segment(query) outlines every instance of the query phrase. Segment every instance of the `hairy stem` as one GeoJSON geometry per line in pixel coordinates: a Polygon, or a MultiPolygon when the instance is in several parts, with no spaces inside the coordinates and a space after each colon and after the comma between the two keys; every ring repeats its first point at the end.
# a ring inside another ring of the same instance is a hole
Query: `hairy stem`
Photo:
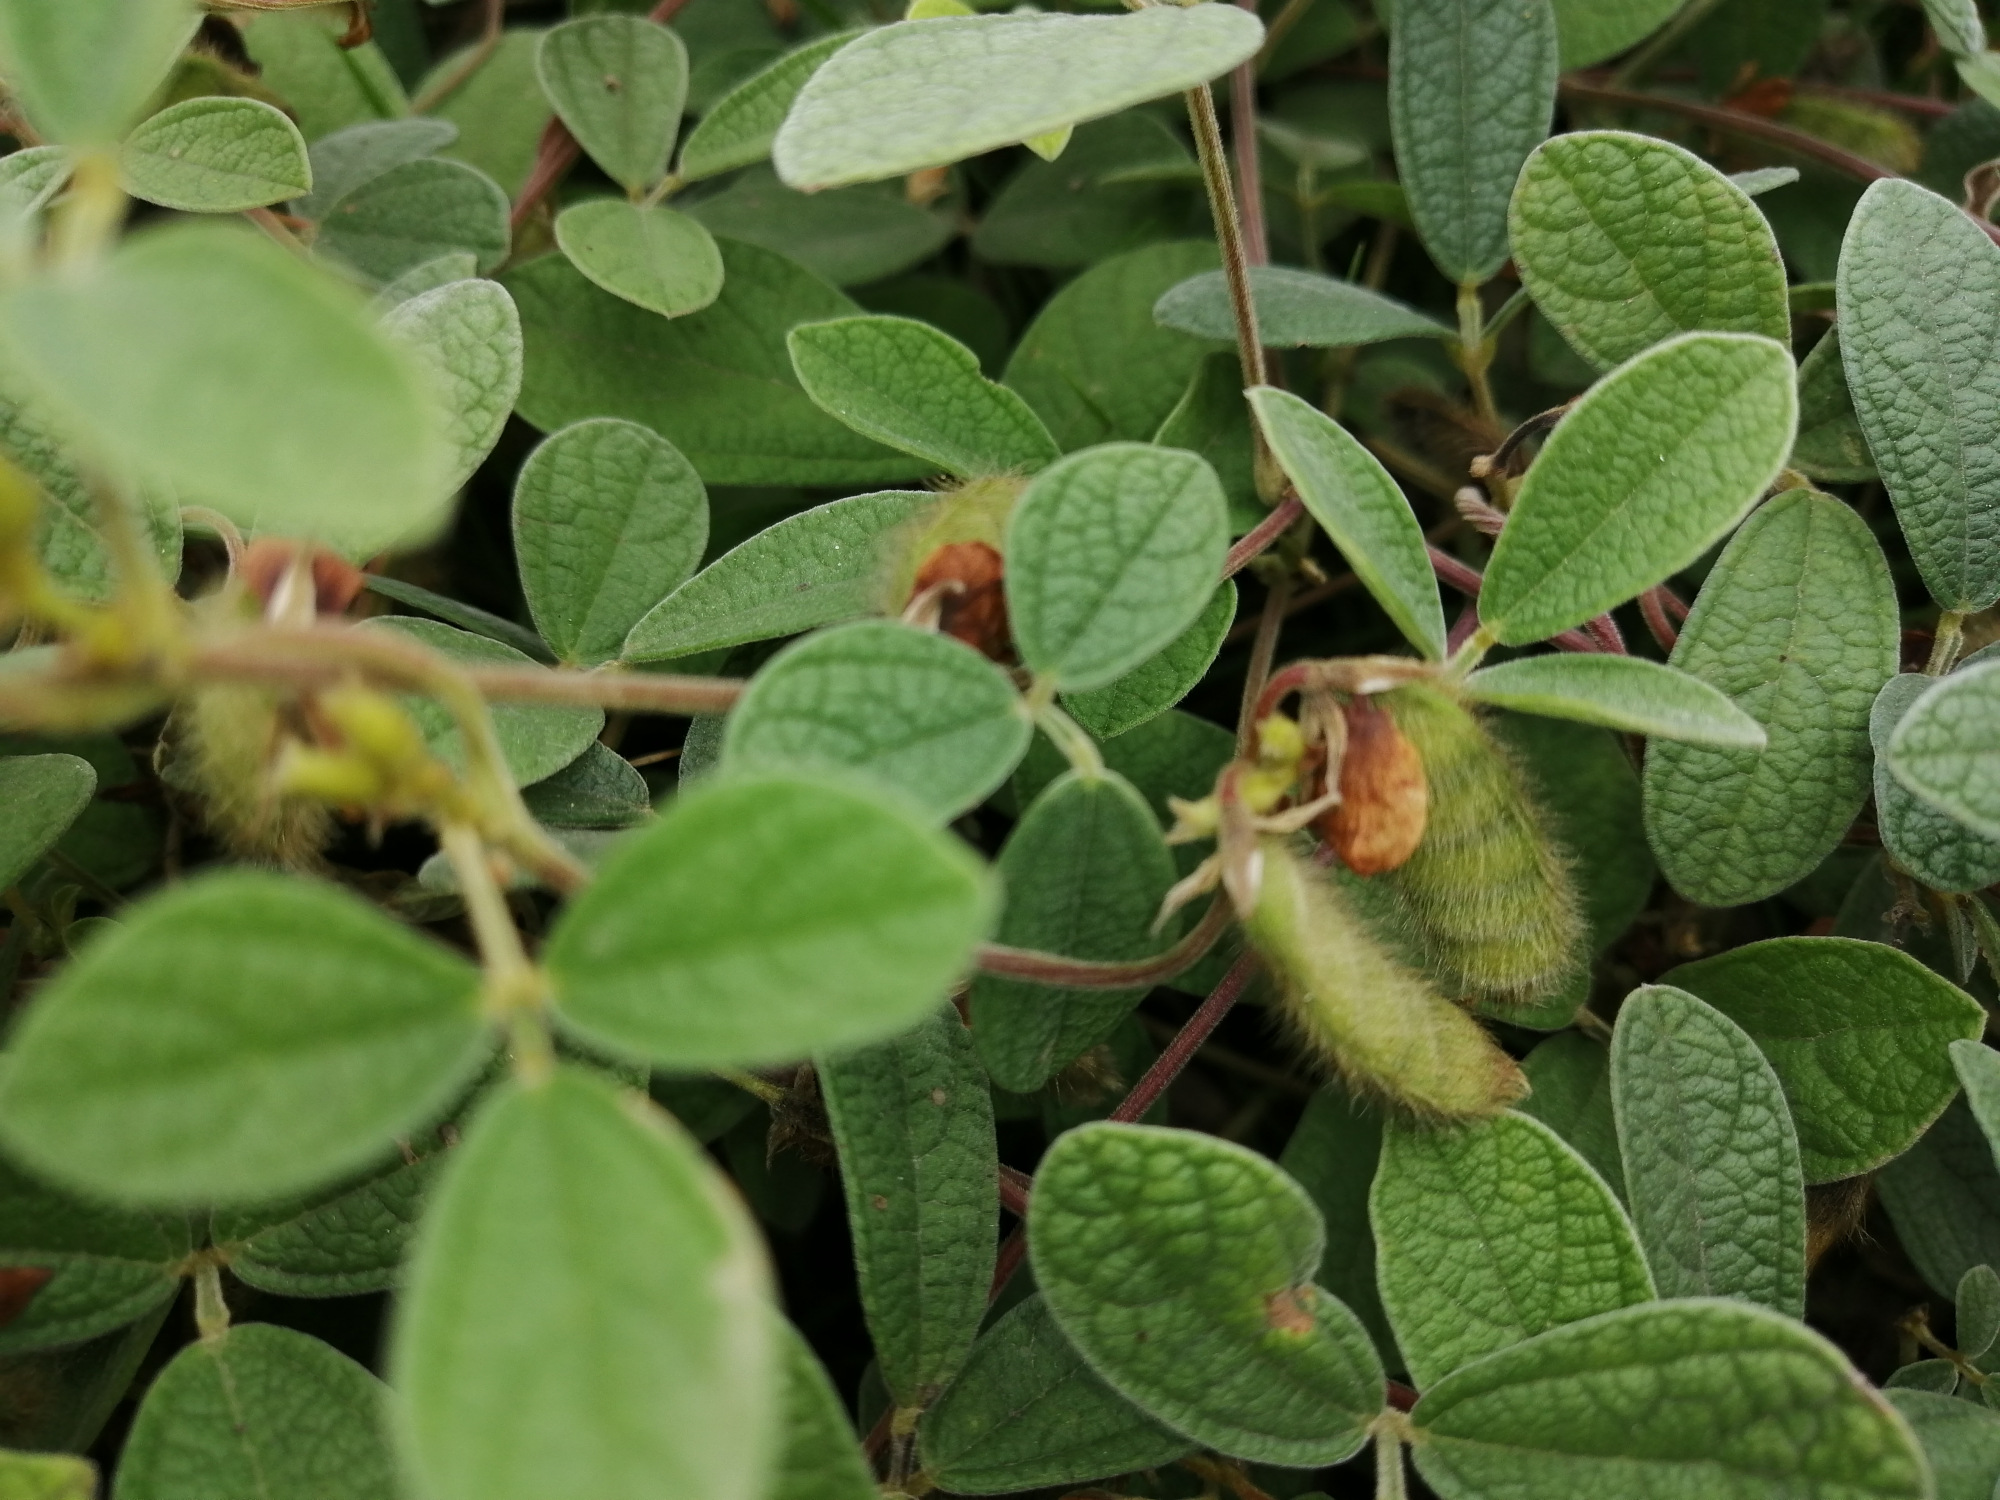
{"type": "Polygon", "coordinates": [[[1237,731],[1238,756],[1247,756],[1253,752],[1257,725],[1261,717],[1258,706],[1271,672],[1291,593],[1290,575],[1281,575],[1270,585],[1254,638],[1240,704],[1237,731]]]}
{"type": "Polygon", "coordinates": [[[1222,572],[1223,580],[1232,577],[1277,541],[1304,512],[1304,507],[1295,493],[1289,494],[1253,529],[1235,542],[1227,555],[1222,572]]]}
{"type": "Polygon", "coordinates": [[[1949,671],[1957,658],[1962,644],[1964,613],[1945,609],[1941,612],[1934,636],[1932,649],[1925,668],[1926,675],[1940,676],[1949,671]]]}
{"type": "Polygon", "coordinates": [[[1239,957],[1166,1049],[1108,1117],[1112,1122],[1131,1123],[1140,1119],[1167,1090],[1240,997],[1258,968],[1258,959],[1248,952],[1239,957]]]}
{"type": "Polygon", "coordinates": [[[1125,962],[1096,962],[992,943],[981,944],[975,960],[979,972],[1057,987],[1091,989],[1135,989],[1163,983],[1200,961],[1227,929],[1232,914],[1227,902],[1218,897],[1183,938],[1155,958],[1125,962]]]}

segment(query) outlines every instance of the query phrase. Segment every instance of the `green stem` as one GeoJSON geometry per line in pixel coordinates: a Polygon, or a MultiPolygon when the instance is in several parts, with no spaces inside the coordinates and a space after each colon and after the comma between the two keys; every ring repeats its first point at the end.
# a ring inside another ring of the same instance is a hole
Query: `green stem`
{"type": "Polygon", "coordinates": [[[1406,1484],[1402,1443],[1399,1436],[1385,1427],[1378,1427],[1375,1434],[1375,1449],[1377,1474],[1375,1494],[1377,1500],[1406,1500],[1406,1484]]]}
{"type": "Polygon", "coordinates": [[[1029,700],[1034,722],[1064,756],[1074,770],[1088,780],[1101,780],[1107,772],[1096,742],[1055,703],[1052,690],[1045,690],[1037,683],[1037,690],[1031,692],[1029,700]]]}
{"type": "Polygon", "coordinates": [[[1496,642],[1485,625],[1480,625],[1443,667],[1444,681],[1455,684],[1463,681],[1480,663],[1496,642]]]}
{"type": "Polygon", "coordinates": [[[1486,333],[1478,283],[1460,283],[1457,300],[1459,334],[1455,352],[1456,361],[1468,380],[1475,409],[1480,417],[1498,431],[1504,431],[1487,377],[1493,357],[1493,347],[1486,333]]]}
{"type": "Polygon", "coordinates": [[[768,1106],[776,1106],[786,1098],[787,1091],[779,1086],[746,1071],[732,1068],[717,1068],[714,1073],[716,1077],[737,1087],[750,1094],[768,1106]]]}
{"type": "Polygon", "coordinates": [[[1963,638],[1964,612],[1946,610],[1941,613],[1935,632],[1933,646],[1925,668],[1926,675],[1940,676],[1948,672],[1958,657],[1963,638]]]}
{"type": "Polygon", "coordinates": [[[194,1274],[196,1300],[195,1315],[199,1336],[205,1341],[217,1339],[227,1333],[232,1321],[221,1284],[219,1262],[205,1255],[196,1268],[194,1274]]]}

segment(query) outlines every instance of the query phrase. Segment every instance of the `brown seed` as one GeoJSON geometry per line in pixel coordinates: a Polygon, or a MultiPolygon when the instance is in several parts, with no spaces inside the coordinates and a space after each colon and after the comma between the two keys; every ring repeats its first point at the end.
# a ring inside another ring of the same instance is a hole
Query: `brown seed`
{"type": "Polygon", "coordinates": [[[939,600],[939,629],[997,660],[1006,660],[1012,655],[1003,580],[1004,561],[998,550],[983,541],[964,541],[940,546],[924,561],[914,580],[913,597],[943,586],[939,600]]]}
{"type": "Polygon", "coordinates": [[[1370,698],[1357,698],[1343,707],[1348,737],[1337,780],[1342,801],[1319,819],[1316,828],[1345,864],[1358,875],[1369,876],[1393,870],[1410,858],[1422,840],[1428,812],[1428,786],[1420,753],[1397,727],[1393,718],[1370,698]]]}
{"type": "MultiPolygon", "coordinates": [[[[253,541],[245,548],[237,568],[243,583],[266,606],[302,546],[311,546],[291,539],[264,536],[253,541]]],[[[313,547],[310,558],[316,613],[321,616],[342,615],[365,586],[366,574],[332,552],[313,547]]]]}

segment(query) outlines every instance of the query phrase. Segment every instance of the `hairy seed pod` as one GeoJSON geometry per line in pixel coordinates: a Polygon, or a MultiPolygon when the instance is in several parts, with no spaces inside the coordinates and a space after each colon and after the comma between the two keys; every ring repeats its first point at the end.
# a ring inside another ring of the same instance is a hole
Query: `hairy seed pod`
{"type": "Polygon", "coordinates": [[[319,867],[321,852],[331,840],[336,822],[330,809],[318,802],[278,794],[268,775],[283,734],[283,709],[278,696],[262,688],[228,684],[201,687],[177,705],[163,736],[163,779],[196,797],[204,823],[235,855],[253,861],[307,870],[319,867]]]}
{"type": "Polygon", "coordinates": [[[1416,851],[1391,877],[1417,924],[1441,977],[1468,999],[1527,1004],[1554,991],[1579,963],[1586,935],[1573,883],[1516,766],[1468,710],[1445,690],[1430,684],[1409,684],[1383,695],[1383,701],[1420,755],[1429,785],[1428,823],[1416,851]]]}
{"type": "Polygon", "coordinates": [[[883,541],[878,607],[883,614],[900,615],[917,591],[918,573],[939,549],[956,543],[977,542],[1002,552],[1007,522],[1026,481],[1013,476],[978,479],[940,493],[937,501],[889,533],[883,541]]]}
{"type": "Polygon", "coordinates": [[[1336,785],[1342,800],[1319,819],[1314,827],[1347,867],[1358,875],[1370,876],[1398,869],[1413,855],[1423,837],[1428,811],[1428,784],[1421,756],[1412,742],[1399,731],[1392,715],[1368,698],[1358,698],[1343,706],[1346,735],[1336,785]]]}
{"type": "Polygon", "coordinates": [[[1353,909],[1343,892],[1280,838],[1263,840],[1263,878],[1257,905],[1245,925],[1249,939],[1276,975],[1288,1023],[1303,1045],[1354,1090],[1375,1096],[1419,1118],[1447,1121],[1487,1118],[1504,1110],[1529,1091],[1524,1074],[1475,1019],[1436,991],[1428,980],[1393,957],[1353,909]]]}

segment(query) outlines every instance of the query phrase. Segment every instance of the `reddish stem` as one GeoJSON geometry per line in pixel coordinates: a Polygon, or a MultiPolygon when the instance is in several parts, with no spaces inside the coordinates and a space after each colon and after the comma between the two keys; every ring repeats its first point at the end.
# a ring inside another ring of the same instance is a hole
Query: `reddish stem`
{"type": "Polygon", "coordinates": [[[1629,654],[1620,630],[1613,618],[1607,613],[1587,622],[1584,629],[1597,644],[1600,651],[1610,654],[1624,655],[1629,654]]]}
{"type": "Polygon", "coordinates": [[[1257,961],[1254,955],[1246,952],[1233,964],[1216,987],[1136,1085],[1108,1117],[1116,1123],[1131,1123],[1139,1120],[1166,1091],[1240,997],[1256,971],[1257,961]]]}
{"type": "Polygon", "coordinates": [[[1032,1176],[1003,1164],[999,1168],[998,1190],[1002,1207],[1019,1218],[1025,1218],[1032,1182],[1032,1176]]]}
{"type": "Polygon", "coordinates": [[[996,1258],[995,1270],[989,1287],[988,1300],[989,1305],[998,1299],[1025,1256],[1027,1247],[1025,1222],[1017,1225],[1002,1244],[996,1258]]]}
{"type": "MultiPolygon", "coordinates": [[[[1231,130],[1245,262],[1253,268],[1269,264],[1268,240],[1261,187],[1261,169],[1256,121],[1257,57],[1252,56],[1231,73],[1231,130]]],[[[1242,8],[1256,14],[1256,0],[1236,0],[1242,8]]]]}
{"type": "MultiPolygon", "coordinates": [[[[1483,579],[1480,572],[1433,545],[1428,545],[1427,549],[1434,572],[1442,582],[1473,599],[1478,599],[1483,579]]],[[[1598,641],[1572,628],[1549,638],[1549,643],[1560,649],[1575,652],[1598,652],[1605,649],[1598,641]]]]}
{"type": "Polygon", "coordinates": [[[1668,615],[1662,596],[1665,591],[1661,586],[1643,592],[1639,599],[1641,612],[1650,633],[1663,650],[1671,652],[1677,641],[1677,628],[1668,615]]]}
{"type": "Polygon", "coordinates": [[[1288,493],[1285,499],[1278,505],[1254,528],[1239,539],[1229,550],[1222,572],[1223,579],[1231,578],[1275,542],[1305,511],[1296,493],[1288,493]]]}

